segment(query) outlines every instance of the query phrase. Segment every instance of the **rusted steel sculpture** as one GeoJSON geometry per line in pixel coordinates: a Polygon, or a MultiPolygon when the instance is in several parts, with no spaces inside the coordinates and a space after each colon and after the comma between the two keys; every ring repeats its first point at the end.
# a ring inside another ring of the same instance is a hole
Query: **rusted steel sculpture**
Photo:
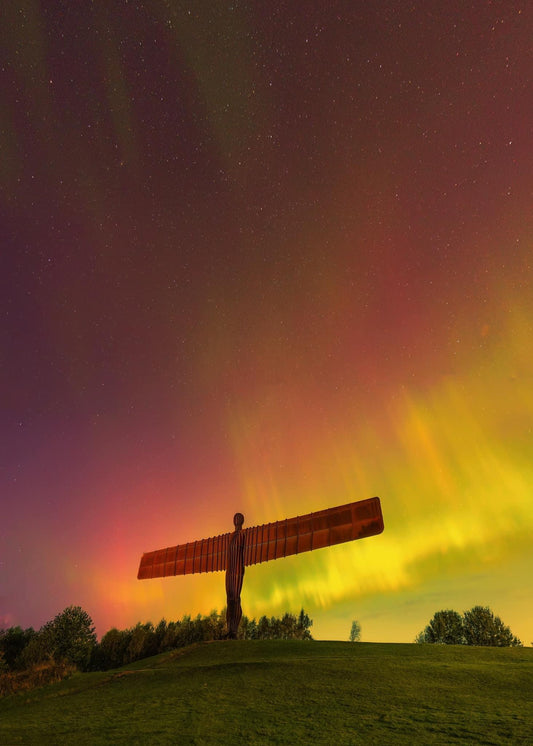
{"type": "Polygon", "coordinates": [[[237,637],[237,633],[242,613],[240,598],[244,575],[244,553],[246,536],[242,528],[244,517],[242,513],[236,513],[233,520],[234,522],[235,530],[230,537],[227,561],[226,578],[227,611],[226,616],[228,632],[228,637],[235,639],[237,637]]]}
{"type": "Polygon", "coordinates": [[[244,516],[240,513],[234,514],[234,532],[142,554],[137,579],[147,579],[185,574],[226,570],[227,615],[228,637],[236,637],[242,613],[240,598],[245,566],[363,538],[381,533],[384,527],[379,497],[364,500],[259,526],[243,529],[244,516]]]}

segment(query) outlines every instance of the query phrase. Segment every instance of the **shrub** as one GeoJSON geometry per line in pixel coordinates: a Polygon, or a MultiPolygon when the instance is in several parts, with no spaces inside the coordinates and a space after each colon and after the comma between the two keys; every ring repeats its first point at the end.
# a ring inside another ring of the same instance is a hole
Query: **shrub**
{"type": "Polygon", "coordinates": [[[27,691],[38,687],[57,682],[71,675],[76,671],[76,667],[63,661],[59,663],[54,661],[48,661],[39,663],[23,671],[9,672],[0,674],[0,696],[6,696],[21,691],[27,691]]]}

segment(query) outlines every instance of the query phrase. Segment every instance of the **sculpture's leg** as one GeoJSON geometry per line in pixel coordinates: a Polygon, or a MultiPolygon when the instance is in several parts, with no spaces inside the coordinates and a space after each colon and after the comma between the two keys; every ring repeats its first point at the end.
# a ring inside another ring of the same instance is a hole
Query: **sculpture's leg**
{"type": "Polygon", "coordinates": [[[228,600],[227,617],[228,637],[232,639],[236,639],[239,625],[242,614],[242,609],[239,600],[228,600]]]}
{"type": "Polygon", "coordinates": [[[232,639],[236,639],[240,622],[242,615],[242,611],[240,595],[242,587],[244,572],[244,567],[240,573],[226,571],[226,578],[227,606],[227,619],[228,637],[232,639]]]}

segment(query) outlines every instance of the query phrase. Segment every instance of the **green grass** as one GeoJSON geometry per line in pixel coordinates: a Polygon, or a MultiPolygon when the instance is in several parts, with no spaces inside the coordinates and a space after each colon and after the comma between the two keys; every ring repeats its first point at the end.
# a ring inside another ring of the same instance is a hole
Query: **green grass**
{"type": "Polygon", "coordinates": [[[148,659],[114,671],[76,675],[60,683],[0,700],[0,745],[7,746],[18,744],[143,744],[309,744],[380,744],[407,744],[414,746],[429,744],[533,744],[533,650],[521,648],[478,648],[400,644],[276,641],[229,641],[208,643],[148,659]]]}

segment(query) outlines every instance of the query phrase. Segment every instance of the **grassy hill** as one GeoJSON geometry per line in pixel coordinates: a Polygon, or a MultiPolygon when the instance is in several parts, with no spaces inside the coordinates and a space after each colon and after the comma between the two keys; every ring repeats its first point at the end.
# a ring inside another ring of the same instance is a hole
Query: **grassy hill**
{"type": "Polygon", "coordinates": [[[78,674],[63,682],[0,700],[0,745],[9,746],[16,744],[143,744],[303,744],[380,744],[407,744],[414,746],[429,744],[533,744],[533,650],[521,648],[479,648],[398,644],[278,641],[229,641],[206,643],[147,659],[114,671],[78,674]]]}

